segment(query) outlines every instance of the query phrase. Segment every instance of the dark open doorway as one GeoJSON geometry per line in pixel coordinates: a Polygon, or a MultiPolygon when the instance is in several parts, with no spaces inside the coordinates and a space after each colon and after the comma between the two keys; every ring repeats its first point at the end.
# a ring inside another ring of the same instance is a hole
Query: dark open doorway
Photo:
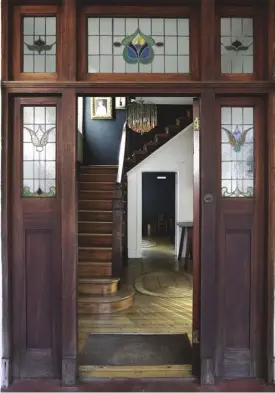
{"type": "Polygon", "coordinates": [[[146,248],[146,245],[149,246],[151,241],[150,239],[160,245],[168,245],[172,252],[175,242],[175,199],[176,195],[175,190],[176,183],[175,178],[175,172],[151,172],[151,173],[142,173],[142,236],[143,240],[142,247],[146,248]]]}

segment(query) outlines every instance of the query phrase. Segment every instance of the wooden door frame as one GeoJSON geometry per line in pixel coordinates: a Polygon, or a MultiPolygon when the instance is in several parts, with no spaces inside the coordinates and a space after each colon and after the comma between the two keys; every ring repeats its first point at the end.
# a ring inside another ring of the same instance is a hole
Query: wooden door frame
{"type": "MultiPolygon", "coordinates": [[[[63,196],[60,208],[62,219],[62,310],[60,323],[62,324],[62,377],[63,385],[75,385],[77,376],[77,293],[76,289],[77,281],[76,271],[77,255],[77,243],[75,234],[77,233],[77,201],[76,192],[72,194],[71,190],[76,187],[76,152],[71,146],[76,147],[75,125],[76,121],[77,95],[112,95],[116,94],[121,96],[135,93],[139,95],[153,94],[178,95],[200,96],[202,101],[201,106],[201,129],[207,130],[201,134],[201,169],[209,160],[209,152],[202,150],[205,143],[204,134],[212,135],[215,121],[211,108],[215,103],[216,95],[225,91],[222,87],[218,89],[207,87],[192,88],[181,85],[151,84],[127,84],[123,86],[115,84],[93,87],[80,85],[59,90],[62,96],[62,129],[66,129],[66,137],[61,167],[62,179],[61,191],[63,196]]],[[[26,94],[26,88],[14,87],[4,89],[2,122],[3,126],[2,182],[3,186],[2,205],[2,223],[3,305],[3,348],[2,365],[4,372],[4,385],[8,386],[11,381],[11,372],[12,350],[10,337],[12,332],[11,311],[11,295],[10,246],[11,222],[10,218],[11,204],[10,199],[11,191],[11,158],[9,154],[11,145],[10,130],[12,126],[13,93],[26,94]]],[[[201,383],[208,384],[215,383],[214,355],[215,351],[215,334],[216,312],[213,305],[218,295],[215,280],[215,271],[216,265],[215,250],[206,250],[201,257],[201,291],[200,295],[201,303],[200,317],[201,323],[200,330],[201,383]]],[[[268,97],[268,117],[269,159],[268,182],[269,186],[268,227],[269,236],[267,273],[268,281],[268,308],[267,312],[268,340],[268,381],[272,383],[273,371],[272,367],[273,357],[273,326],[274,320],[273,301],[274,285],[273,274],[275,241],[274,237],[275,217],[275,93],[271,92],[268,97]]],[[[53,95],[57,93],[56,88],[44,88],[31,88],[28,93],[41,93],[53,95]]],[[[202,236],[206,236],[210,242],[215,233],[211,230],[203,231],[207,223],[201,223],[202,236]]],[[[212,220],[215,213],[215,204],[207,204],[208,210],[207,214],[212,220]]],[[[201,195],[212,190],[201,188],[201,195]]],[[[246,95],[250,89],[245,87],[246,95]]],[[[214,187],[213,179],[209,181],[214,187]]],[[[202,209],[206,208],[201,204],[202,209]]]]}

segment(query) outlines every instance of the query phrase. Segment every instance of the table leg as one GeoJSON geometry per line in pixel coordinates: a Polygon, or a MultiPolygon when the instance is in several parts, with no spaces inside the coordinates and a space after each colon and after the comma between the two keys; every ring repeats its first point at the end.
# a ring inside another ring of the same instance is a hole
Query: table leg
{"type": "Polygon", "coordinates": [[[185,231],[185,228],[181,228],[180,247],[179,245],[178,261],[182,260],[181,259],[183,246],[185,231]]]}

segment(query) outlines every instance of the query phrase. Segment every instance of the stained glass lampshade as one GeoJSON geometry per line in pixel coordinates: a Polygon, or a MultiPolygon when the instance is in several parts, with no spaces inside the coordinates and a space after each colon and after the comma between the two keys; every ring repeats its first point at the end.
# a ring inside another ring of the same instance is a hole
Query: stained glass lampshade
{"type": "Polygon", "coordinates": [[[148,132],[157,126],[157,106],[152,103],[144,103],[144,101],[135,101],[128,104],[126,114],[127,112],[127,124],[129,128],[138,133],[142,134],[148,132]]]}

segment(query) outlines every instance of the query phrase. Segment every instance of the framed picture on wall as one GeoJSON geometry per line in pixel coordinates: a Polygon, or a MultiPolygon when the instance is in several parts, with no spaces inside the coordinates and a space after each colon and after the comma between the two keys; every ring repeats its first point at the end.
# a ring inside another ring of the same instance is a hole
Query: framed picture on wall
{"type": "Polygon", "coordinates": [[[126,97],[116,97],[115,100],[115,109],[125,109],[126,105],[126,97]]]}
{"type": "Polygon", "coordinates": [[[91,119],[96,120],[114,119],[113,118],[113,98],[111,97],[91,97],[91,119]]]}

